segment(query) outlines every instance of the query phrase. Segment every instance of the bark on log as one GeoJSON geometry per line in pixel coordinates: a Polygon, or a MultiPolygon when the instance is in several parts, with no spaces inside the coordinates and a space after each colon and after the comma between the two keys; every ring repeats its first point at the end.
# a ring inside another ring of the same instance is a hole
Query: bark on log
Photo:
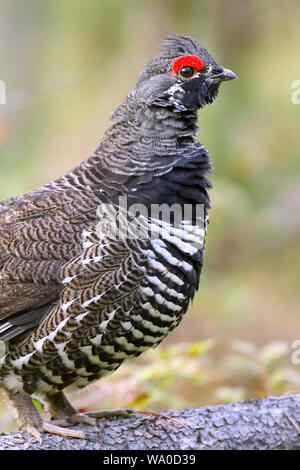
{"type": "Polygon", "coordinates": [[[68,438],[48,434],[44,434],[42,444],[38,443],[25,432],[18,431],[7,434],[0,433],[0,450],[10,449],[21,450],[65,450],[69,449],[96,450],[206,450],[242,449],[257,450],[270,449],[300,449],[300,394],[292,394],[279,397],[270,397],[211,407],[206,407],[166,413],[166,415],[175,418],[188,427],[181,426],[173,421],[163,422],[158,418],[137,414],[135,417],[100,421],[98,427],[94,428],[83,425],[77,425],[89,436],[88,440],[68,438]]]}

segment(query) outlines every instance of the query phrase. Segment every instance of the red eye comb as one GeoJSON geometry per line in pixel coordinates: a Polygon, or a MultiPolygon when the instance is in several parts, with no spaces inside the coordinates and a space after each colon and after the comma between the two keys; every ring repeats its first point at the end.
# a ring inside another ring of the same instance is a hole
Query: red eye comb
{"type": "Polygon", "coordinates": [[[175,59],[172,66],[172,75],[174,75],[184,66],[189,66],[194,68],[197,70],[202,70],[205,66],[203,61],[198,56],[194,55],[184,55],[186,56],[182,56],[175,59]]]}

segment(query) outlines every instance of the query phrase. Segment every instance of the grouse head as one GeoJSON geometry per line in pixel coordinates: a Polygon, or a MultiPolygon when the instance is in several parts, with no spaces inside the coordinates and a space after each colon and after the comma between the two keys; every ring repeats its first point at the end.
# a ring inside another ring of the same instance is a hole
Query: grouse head
{"type": "MultiPolygon", "coordinates": [[[[93,155],[76,170],[77,177],[84,171],[84,179],[91,189],[100,184],[96,178],[90,174],[96,166],[103,177],[102,185],[106,187],[105,192],[110,195],[119,190],[121,184],[126,185],[126,192],[130,187],[134,192],[139,184],[150,182],[154,176],[166,174],[180,164],[184,166],[193,159],[201,160],[207,171],[209,167],[208,151],[195,138],[197,131],[197,110],[214,100],[222,81],[238,78],[233,72],[218,65],[208,51],[193,38],[176,34],[167,37],[158,53],[141,72],[135,87],[111,115],[111,125],[93,155]]],[[[153,199],[154,189],[148,199],[153,199]]]]}
{"type": "Polygon", "coordinates": [[[139,101],[151,106],[170,107],[177,111],[196,110],[212,102],[217,95],[219,87],[222,81],[238,78],[235,73],[217,64],[211,55],[201,44],[191,37],[176,34],[167,37],[158,55],[151,60],[140,74],[135,93],[139,101]]]}

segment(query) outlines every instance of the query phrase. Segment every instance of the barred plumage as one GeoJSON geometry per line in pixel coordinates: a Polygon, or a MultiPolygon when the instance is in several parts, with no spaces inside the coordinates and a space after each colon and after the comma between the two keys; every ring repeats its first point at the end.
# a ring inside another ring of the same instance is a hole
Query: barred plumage
{"type": "Polygon", "coordinates": [[[113,124],[95,152],[90,158],[61,178],[25,195],[2,202],[0,208],[0,339],[6,341],[7,351],[0,368],[0,383],[8,392],[18,409],[21,425],[37,436],[44,428],[32,411],[32,420],[21,415],[26,395],[39,394],[50,403],[53,415],[76,416],[76,412],[64,399],[61,391],[71,384],[82,387],[117,369],[123,361],[159,344],[179,323],[197,289],[203,260],[203,247],[209,204],[208,190],[211,186],[205,176],[211,169],[208,152],[194,137],[197,131],[197,110],[215,98],[221,81],[235,77],[233,73],[218,66],[208,52],[192,38],[176,35],[166,40],[161,52],[144,69],[135,88],[112,115],[113,124]],[[170,73],[174,59],[189,54],[197,55],[205,63],[205,68],[195,72],[190,81],[170,73]],[[111,231],[112,223],[134,218],[128,207],[137,204],[148,211],[146,216],[141,214],[138,220],[148,237],[133,236],[136,225],[129,224],[129,232],[117,237],[111,231]],[[150,209],[163,203],[180,210],[179,220],[165,221],[162,215],[153,216],[150,209]],[[112,208],[114,220],[102,212],[107,205],[112,208]],[[120,208],[120,197],[126,197],[128,208],[120,208]],[[183,212],[188,205],[193,211],[187,215],[183,212]],[[196,205],[203,208],[203,214],[196,213],[196,205]]]}

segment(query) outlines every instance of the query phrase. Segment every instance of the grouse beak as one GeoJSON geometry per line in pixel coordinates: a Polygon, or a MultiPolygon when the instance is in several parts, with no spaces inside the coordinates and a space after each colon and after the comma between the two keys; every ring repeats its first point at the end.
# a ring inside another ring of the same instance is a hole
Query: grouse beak
{"type": "Polygon", "coordinates": [[[225,81],[234,79],[238,79],[238,76],[232,71],[228,69],[224,68],[222,68],[221,72],[215,75],[213,75],[209,78],[214,81],[225,81]]]}

